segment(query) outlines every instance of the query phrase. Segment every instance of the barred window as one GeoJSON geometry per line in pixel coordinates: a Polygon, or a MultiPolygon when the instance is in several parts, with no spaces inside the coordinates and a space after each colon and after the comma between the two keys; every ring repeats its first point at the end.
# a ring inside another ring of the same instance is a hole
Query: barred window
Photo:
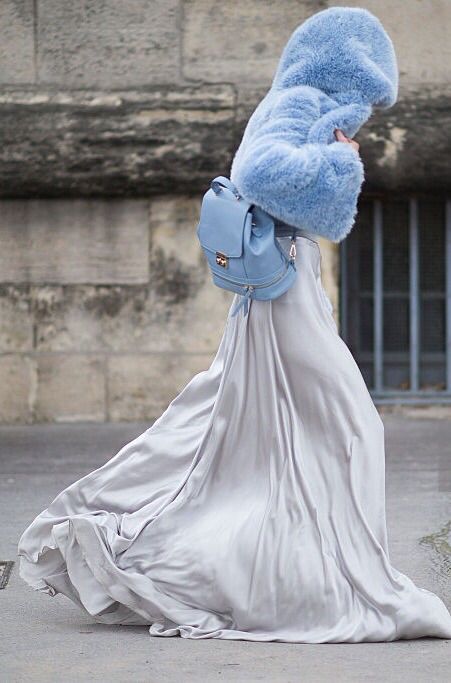
{"type": "Polygon", "coordinates": [[[375,399],[384,402],[396,401],[425,402],[449,401],[451,397],[451,203],[442,200],[425,198],[366,199],[361,200],[356,226],[340,246],[341,254],[340,331],[359,365],[366,382],[375,399]]]}

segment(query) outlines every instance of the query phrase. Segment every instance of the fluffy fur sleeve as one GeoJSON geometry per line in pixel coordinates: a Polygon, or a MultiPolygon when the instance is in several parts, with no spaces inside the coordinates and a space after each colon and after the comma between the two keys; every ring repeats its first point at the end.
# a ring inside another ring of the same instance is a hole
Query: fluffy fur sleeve
{"type": "Polygon", "coordinates": [[[249,127],[241,154],[237,154],[232,163],[231,178],[245,199],[261,207],[280,220],[323,236],[334,242],[341,241],[352,229],[357,209],[357,202],[364,176],[363,164],[358,153],[348,144],[340,142],[317,142],[313,133],[321,119],[319,100],[309,88],[292,88],[279,94],[276,103],[269,107],[265,120],[258,114],[258,125],[249,127]]]}

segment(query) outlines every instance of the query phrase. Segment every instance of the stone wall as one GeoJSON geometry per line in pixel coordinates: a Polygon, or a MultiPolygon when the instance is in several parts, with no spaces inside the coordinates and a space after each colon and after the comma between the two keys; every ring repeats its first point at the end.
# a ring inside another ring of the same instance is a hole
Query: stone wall
{"type": "MultiPolygon", "coordinates": [[[[293,29],[312,13],[331,4],[361,5],[377,13],[393,37],[399,57],[401,80],[400,103],[389,112],[377,114],[358,136],[367,170],[367,193],[417,191],[445,193],[450,185],[451,165],[450,87],[448,83],[450,4],[447,0],[372,0],[327,2],[319,0],[246,0],[241,3],[225,3],[214,0],[2,0],[0,12],[0,422],[82,420],[145,420],[155,418],[195,372],[207,368],[216,350],[232,296],[212,286],[195,234],[201,195],[213,175],[226,173],[248,117],[269,86],[280,52],[293,29]]],[[[337,249],[322,241],[324,283],[338,313],[337,291],[338,271],[337,249]]]]}
{"type": "Polygon", "coordinates": [[[197,372],[207,367],[215,351],[232,295],[212,286],[195,233],[200,200],[189,196],[144,199],[5,200],[0,220],[0,318],[2,322],[0,330],[0,413],[3,421],[144,420],[156,417],[174,394],[197,372]]]}

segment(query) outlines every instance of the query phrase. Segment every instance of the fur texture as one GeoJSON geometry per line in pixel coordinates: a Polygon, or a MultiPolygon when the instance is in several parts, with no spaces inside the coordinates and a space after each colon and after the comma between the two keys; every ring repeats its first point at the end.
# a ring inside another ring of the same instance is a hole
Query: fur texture
{"type": "Polygon", "coordinates": [[[230,176],[245,199],[261,207],[280,220],[323,236],[335,242],[341,241],[349,232],[354,224],[358,199],[365,171],[359,155],[349,144],[335,141],[334,128],[341,128],[348,137],[353,137],[370,116],[374,107],[387,108],[395,103],[398,90],[398,69],[392,42],[377,18],[365,9],[335,7],[315,14],[294,31],[283,51],[271,88],[250,117],[241,142],[232,162],[230,176]]]}

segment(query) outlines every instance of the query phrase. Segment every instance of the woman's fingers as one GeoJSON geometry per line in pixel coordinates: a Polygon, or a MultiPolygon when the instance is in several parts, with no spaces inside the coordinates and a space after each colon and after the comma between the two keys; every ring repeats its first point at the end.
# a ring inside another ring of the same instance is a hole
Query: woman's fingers
{"type": "Polygon", "coordinates": [[[336,129],[335,132],[335,134],[337,141],[344,142],[349,142],[349,140],[348,139],[340,129],[336,129]]]}
{"type": "Polygon", "coordinates": [[[334,131],[337,141],[347,143],[351,145],[358,153],[359,150],[359,143],[351,139],[344,135],[344,134],[339,128],[334,131]]]}

